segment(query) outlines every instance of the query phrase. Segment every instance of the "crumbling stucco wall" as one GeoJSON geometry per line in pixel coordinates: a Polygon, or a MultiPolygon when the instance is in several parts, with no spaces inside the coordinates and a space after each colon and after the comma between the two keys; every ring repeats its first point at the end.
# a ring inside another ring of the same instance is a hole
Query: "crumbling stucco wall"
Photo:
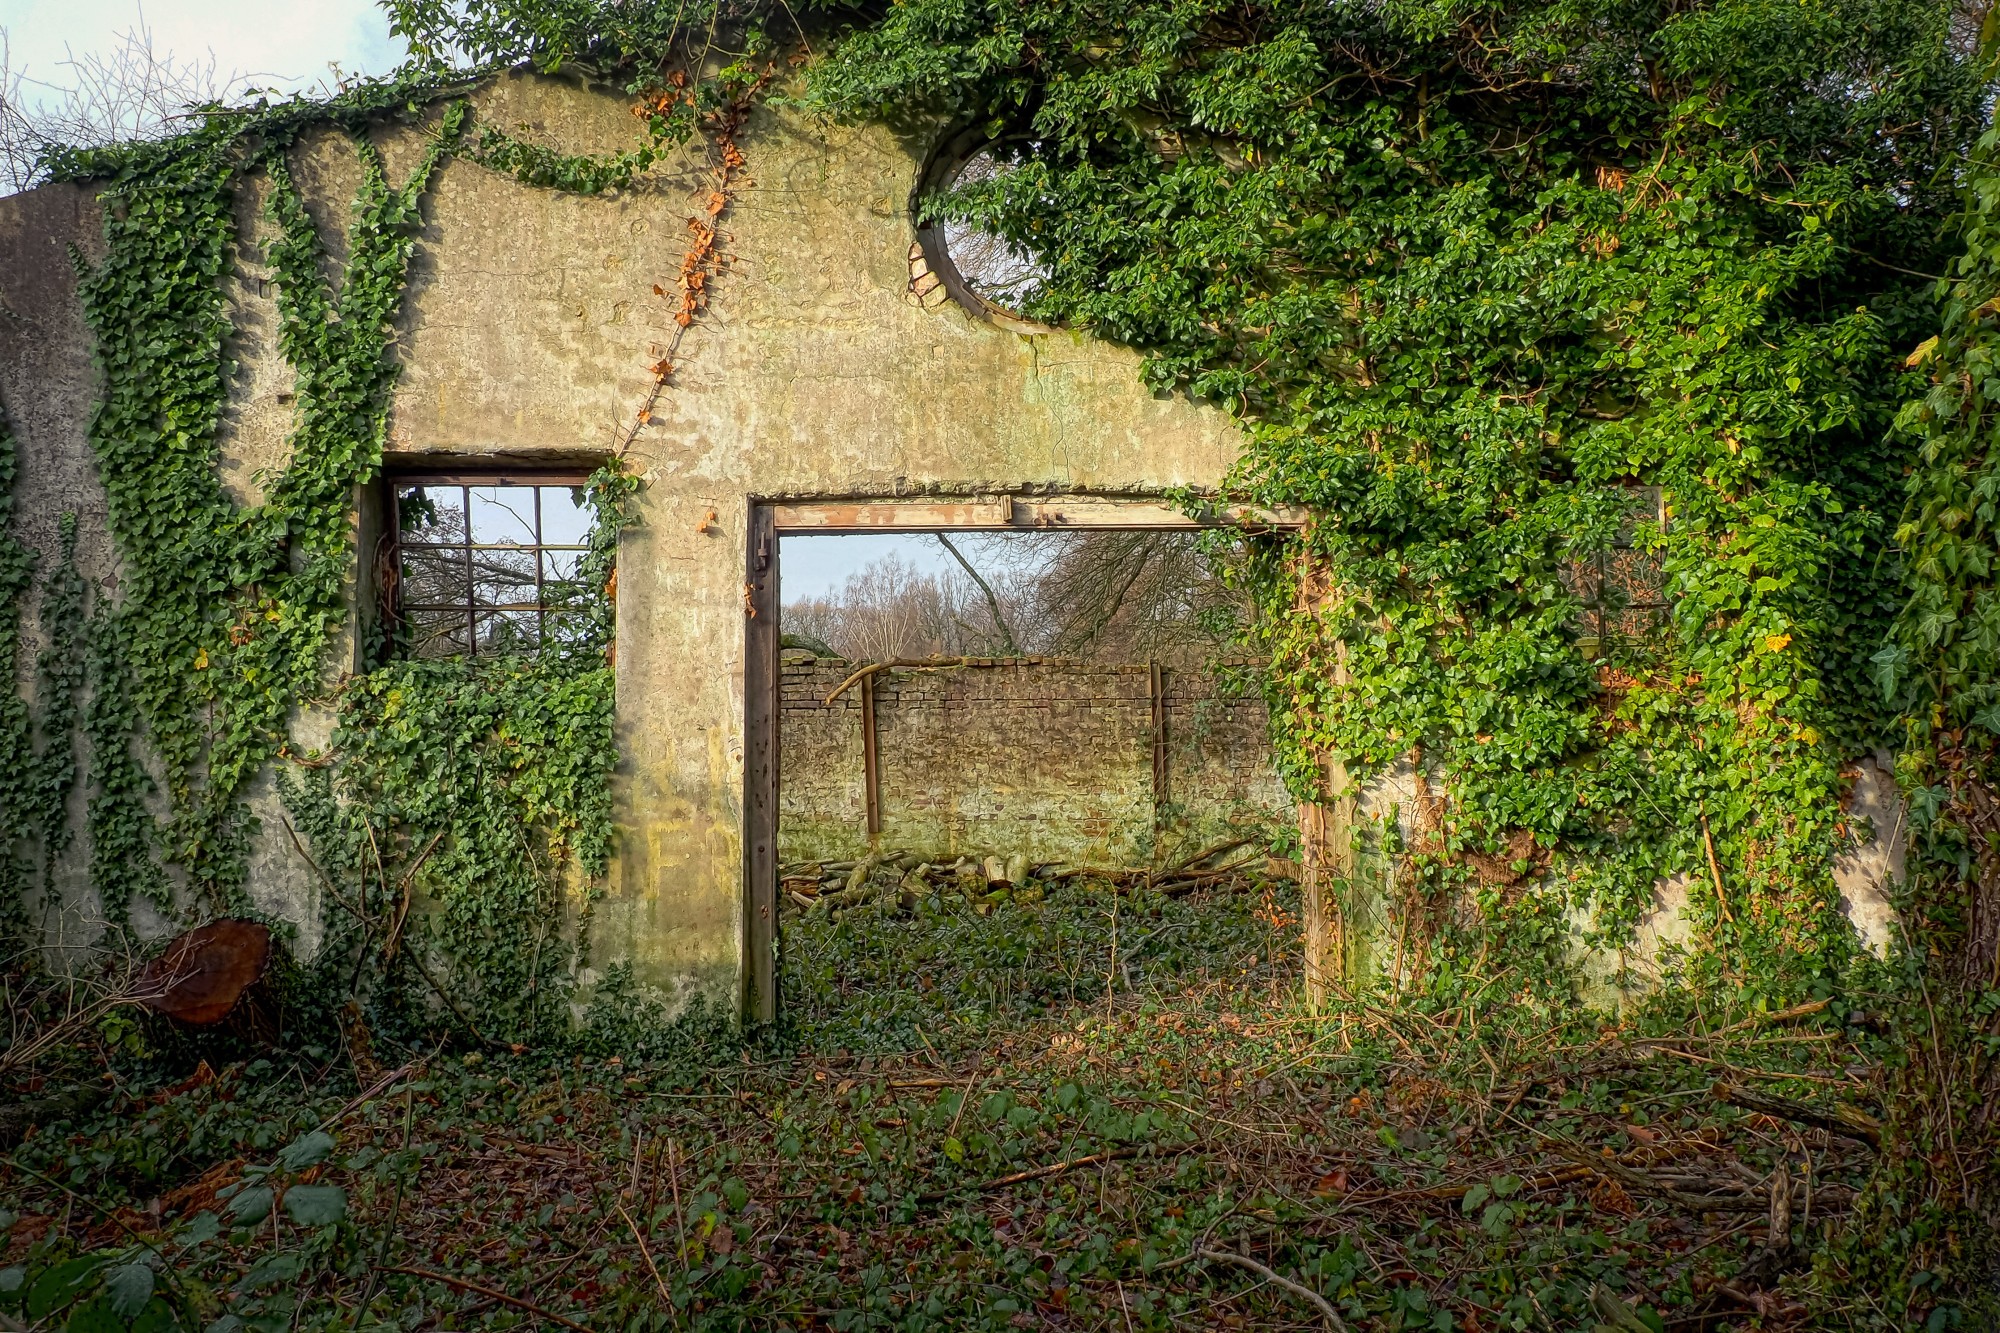
{"type": "Polygon", "coordinates": [[[1147,664],[1109,664],[1032,657],[880,673],[873,679],[881,834],[872,842],[867,830],[861,683],[824,702],[854,673],[852,663],[799,657],[785,663],[781,691],[779,849],[784,861],[855,858],[876,847],[916,852],[930,859],[1021,853],[1032,863],[1147,865],[1156,851],[1263,833],[1290,815],[1290,800],[1271,763],[1266,709],[1261,698],[1220,692],[1208,672],[1161,670],[1165,790],[1156,785],[1153,677],[1147,664]]]}
{"type": "MultiPolygon", "coordinates": [[[[648,485],[620,554],[618,862],[592,930],[596,962],[627,961],[663,997],[733,994],[740,965],[744,529],[752,499],[1040,488],[1140,492],[1217,483],[1237,455],[1237,430],[1222,414],[1147,395],[1131,354],[1065,331],[1023,336],[910,292],[911,195],[927,146],[880,127],[840,128],[771,108],[755,113],[740,140],[750,166],[722,227],[728,270],[715,285],[713,306],[681,343],[673,385],[630,450],[648,485]]],[[[620,444],[676,331],[669,291],[713,178],[701,141],[619,194],[589,198],[534,189],[463,159],[445,165],[429,200],[399,335],[405,373],[391,413],[390,464],[596,463],[620,444]]],[[[116,573],[85,435],[96,387],[67,251],[97,247],[100,225],[89,190],[56,185],[0,202],[0,391],[22,443],[19,531],[45,551],[64,507],[83,513],[85,573],[112,589],[116,573]]],[[[226,298],[237,327],[220,465],[225,484],[246,502],[287,458],[294,381],[278,352],[262,180],[251,180],[239,208],[239,250],[226,298]]],[[[519,74],[498,79],[474,96],[477,118],[561,151],[609,153],[632,147],[639,126],[623,96],[519,74]]],[[[338,274],[360,163],[344,135],[328,130],[295,149],[291,164],[338,274]]],[[[252,854],[252,894],[267,907],[305,922],[314,915],[312,876],[285,839],[266,785],[252,794],[265,823],[252,854]]],[[[422,150],[421,127],[379,133],[392,181],[402,181],[422,150]]],[[[332,671],[354,668],[353,634],[335,651],[332,671]]],[[[323,736],[326,718],[308,715],[297,726],[307,741],[323,736]]],[[[355,541],[372,545],[364,496],[355,541]]]]}
{"type": "MultiPolygon", "coordinates": [[[[662,993],[730,993],[740,964],[745,529],[752,497],[882,495],[1030,487],[1136,492],[1219,483],[1239,451],[1237,429],[1224,415],[1145,393],[1132,354],[1069,332],[1027,336],[999,329],[951,305],[928,309],[908,290],[912,192],[925,149],[882,127],[830,127],[785,110],[759,110],[741,137],[749,181],[722,220],[729,267],[680,349],[674,381],[631,451],[648,484],[621,551],[618,669],[621,846],[611,888],[593,916],[595,959],[626,959],[662,993]]],[[[614,199],[534,192],[465,161],[448,164],[438,183],[408,313],[408,369],[397,397],[390,445],[398,457],[600,455],[610,449],[647,393],[649,368],[671,344],[674,305],[653,292],[671,283],[688,244],[687,224],[712,182],[704,159],[691,153],[614,199]]],[[[480,113],[533,141],[603,152],[630,146],[635,126],[623,99],[518,76],[494,87],[480,113]]]]}
{"type": "MultiPolygon", "coordinates": [[[[14,440],[18,470],[13,489],[12,535],[38,553],[34,586],[22,601],[22,635],[15,687],[32,700],[39,692],[35,663],[50,639],[39,606],[59,561],[59,524],[66,513],[77,522],[76,568],[89,586],[91,604],[116,595],[118,564],[108,530],[107,503],[88,443],[87,427],[100,393],[92,342],[77,295],[78,275],[73,255],[92,261],[102,256],[102,220],[93,192],[77,185],[58,184],[0,199],[0,407],[14,440]]],[[[49,945],[58,950],[88,948],[101,933],[101,915],[88,888],[88,847],[79,838],[55,860],[50,873],[51,902],[33,904],[49,945]]],[[[71,826],[80,826],[87,794],[80,783],[70,794],[71,826]]],[[[88,748],[81,737],[66,738],[80,771],[90,763],[88,748]]],[[[134,921],[143,929],[159,927],[147,903],[133,904],[134,921]]]]}
{"type": "MultiPolygon", "coordinates": [[[[728,269],[713,286],[713,305],[678,347],[673,383],[630,448],[648,486],[621,550],[618,698],[620,848],[609,893],[594,913],[594,960],[627,962],[661,996],[734,995],[741,965],[745,529],[753,501],[1050,489],[1134,494],[1217,484],[1237,458],[1241,434],[1225,414],[1143,391],[1134,354],[1073,332],[1005,329],[960,309],[912,264],[912,195],[929,143],[882,126],[834,127],[782,108],[758,110],[741,136],[748,172],[720,225],[728,269]]],[[[531,188],[463,159],[446,164],[428,203],[397,345],[405,370],[391,416],[390,465],[596,463],[621,444],[676,333],[671,286],[714,179],[699,141],[619,194],[587,198],[531,188]]],[[[58,516],[79,514],[79,566],[103,596],[116,596],[117,569],[85,432],[98,391],[69,254],[101,250],[101,218],[89,189],[60,184],[0,200],[0,396],[20,445],[15,532],[52,557],[58,516]]],[[[247,501],[287,458],[294,382],[278,351],[262,181],[243,190],[235,267],[225,295],[237,326],[220,463],[225,485],[247,501]]],[[[557,150],[608,153],[631,147],[638,125],[621,95],[515,74],[474,95],[478,117],[557,150]]],[[[360,162],[343,134],[328,130],[299,146],[291,163],[338,273],[360,162]]],[[[251,891],[264,906],[305,923],[315,916],[313,877],[278,825],[267,785],[252,793],[265,824],[253,849],[251,891]]],[[[1863,800],[1884,843],[1843,863],[1842,889],[1872,943],[1887,935],[1882,888],[1898,870],[1894,793],[1877,781],[1863,800]]],[[[392,180],[403,180],[423,149],[420,127],[380,133],[392,180]]],[[[78,931],[89,929],[81,840],[58,869],[78,931]]],[[[360,496],[354,541],[364,557],[373,553],[370,505],[360,496]]],[[[357,665],[351,632],[332,656],[335,673],[357,665]]],[[[296,726],[307,743],[324,735],[326,718],[308,714],[296,726]]],[[[24,670],[42,639],[30,597],[24,670]]]]}

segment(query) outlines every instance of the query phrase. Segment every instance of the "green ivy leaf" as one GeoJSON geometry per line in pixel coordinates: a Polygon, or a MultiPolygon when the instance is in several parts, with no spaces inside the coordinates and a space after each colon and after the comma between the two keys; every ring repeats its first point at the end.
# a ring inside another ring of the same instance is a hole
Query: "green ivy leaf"
{"type": "Polygon", "coordinates": [[[294,1280],[303,1269],[304,1256],[298,1251],[284,1251],[263,1256],[246,1272],[238,1284],[239,1289],[247,1292],[294,1280]]]}
{"type": "Polygon", "coordinates": [[[130,1333],[168,1333],[179,1326],[179,1321],[172,1304],[156,1294],[132,1322],[130,1333]]]}
{"type": "Polygon", "coordinates": [[[130,1320],[139,1314],[153,1296],[155,1281],[153,1270],[144,1263],[128,1263],[115,1266],[105,1271],[104,1290],[113,1311],[122,1319],[130,1320]]]}
{"type": "Polygon", "coordinates": [[[74,1300],[90,1283],[109,1260],[109,1255],[88,1255],[65,1261],[48,1269],[35,1279],[27,1294],[26,1311],[31,1320],[39,1320],[74,1300]]]}
{"type": "Polygon", "coordinates": [[[320,1130],[313,1130],[288,1145],[279,1155],[279,1163],[289,1171],[300,1171],[320,1163],[331,1153],[336,1144],[334,1137],[320,1130]]]}
{"type": "Polygon", "coordinates": [[[180,1242],[184,1248],[191,1248],[208,1243],[221,1234],[221,1220],[215,1212],[204,1210],[193,1218],[178,1234],[180,1242]]]}
{"type": "Polygon", "coordinates": [[[229,1213],[232,1222],[239,1225],[254,1225],[264,1220],[270,1213],[276,1193],[270,1186],[258,1185],[241,1189],[230,1202],[229,1213]]]}
{"type": "Polygon", "coordinates": [[[95,1297],[78,1305],[71,1313],[64,1325],[66,1333],[128,1333],[127,1320],[118,1314],[108,1293],[101,1293],[95,1297]]]}
{"type": "Polygon", "coordinates": [[[347,1199],[343,1188],[332,1185],[296,1185],[286,1191],[283,1200],[287,1214],[294,1223],[303,1227],[327,1226],[339,1222],[346,1215],[347,1199]]]}

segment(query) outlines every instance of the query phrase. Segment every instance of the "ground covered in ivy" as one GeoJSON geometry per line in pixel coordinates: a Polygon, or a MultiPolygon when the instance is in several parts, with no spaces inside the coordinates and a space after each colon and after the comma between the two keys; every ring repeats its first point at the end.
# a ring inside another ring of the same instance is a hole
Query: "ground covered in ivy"
{"type": "Polygon", "coordinates": [[[349,1039],[312,1049],[187,1044],[162,1033],[104,1027],[58,1059],[94,1062],[111,1096],[85,1118],[38,1126],[0,1162],[6,1241],[0,1311],[10,1329],[326,1328],[1188,1329],[1217,1327],[1484,1330],[1955,1327],[1951,1311],[1882,1308],[1842,1279],[1844,1222],[1874,1163],[1863,1140],[1724,1103],[1716,1080],[1822,1109],[1868,1104],[1870,1019],[1851,996],[1780,1014],[1652,1012],[1618,1021],[1524,997],[1517,980],[1466,978],[1426,996],[1345,998],[1317,1018],[1301,1008],[1291,887],[1244,878],[1173,899],[1072,881],[1031,904],[885,903],[788,919],[784,1032],[746,1043],[696,1016],[644,1056],[637,1035],[586,1050],[367,1049],[349,1039]]]}

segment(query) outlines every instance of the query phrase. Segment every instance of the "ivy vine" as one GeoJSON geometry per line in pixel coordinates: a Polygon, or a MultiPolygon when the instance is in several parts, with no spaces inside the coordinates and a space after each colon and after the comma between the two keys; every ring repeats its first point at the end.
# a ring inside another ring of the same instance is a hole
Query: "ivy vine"
{"type": "Polygon", "coordinates": [[[1238,484],[1262,502],[1302,504],[1319,517],[1299,542],[1265,547],[1245,574],[1258,598],[1280,751],[1299,794],[1326,796],[1331,760],[1362,781],[1409,763],[1418,783],[1397,914],[1438,944],[1422,974],[1477,973],[1501,931],[1564,990],[1575,915],[1606,945],[1626,940],[1665,880],[1686,885],[1699,938],[1690,972],[1745,999],[1775,1001],[1831,984],[1854,949],[1830,876],[1844,837],[1842,764],[1888,736],[1889,717],[1865,677],[1899,597],[1888,539],[1900,470],[1886,435],[1904,388],[1898,354],[1928,319],[1921,273],[1938,271],[1954,156],[1978,132],[1982,79],[1954,52],[1949,4],[1793,5],[1371,5],[1067,5],[909,0],[853,36],[812,73],[814,104],[845,116],[905,115],[914,107],[990,129],[1011,169],[932,202],[934,212],[993,230],[1046,266],[1029,313],[1142,348],[1150,384],[1227,406],[1248,432],[1238,484]],[[1588,587],[1606,561],[1627,571],[1618,589],[1588,587]],[[1585,627],[1607,600],[1616,634],[1585,627]]]}
{"type": "MultiPolygon", "coordinates": [[[[290,102],[216,115],[176,140],[54,155],[53,172],[103,184],[106,258],[79,268],[105,390],[89,425],[123,573],[121,597],[88,600],[74,566],[75,518],[62,520],[60,564],[43,591],[40,617],[51,633],[38,664],[37,709],[11,691],[0,705],[0,808],[24,834],[0,871],[15,926],[34,878],[33,843],[45,867],[67,846],[78,712],[93,764],[87,807],[92,883],[107,922],[122,926],[133,898],[208,912],[251,912],[244,881],[252,819],[242,800],[249,781],[277,758],[289,835],[325,888],[320,992],[349,995],[386,1036],[412,1036],[441,1015],[477,1035],[540,1041],[568,1024],[567,997],[586,944],[587,901],[609,858],[615,554],[638,481],[614,460],[588,483],[597,518],[582,565],[581,632],[536,659],[393,661],[339,682],[326,678],[326,648],[350,616],[343,589],[353,570],[354,497],[379,474],[390,393],[398,371],[393,338],[425,198],[444,160],[457,153],[541,187],[589,193],[627,184],[698,126],[708,85],[665,79],[636,108],[646,129],[639,147],[603,158],[560,155],[488,128],[473,142],[463,82],[427,74],[351,90],[328,104],[290,102]],[[297,388],[286,463],[257,504],[237,504],[220,484],[218,439],[231,355],[224,287],[237,254],[236,199],[261,180],[277,237],[269,246],[283,352],[297,388]],[[326,123],[347,129],[362,172],[337,276],[287,160],[303,131],[326,123]],[[424,125],[425,151],[405,181],[392,181],[371,133],[396,120],[424,125]],[[289,737],[295,709],[317,699],[333,706],[338,724],[326,752],[299,752],[289,737]]],[[[0,550],[0,652],[18,657],[20,603],[31,588],[35,554],[14,543],[0,550]]]]}
{"type": "MultiPolygon", "coordinates": [[[[28,702],[12,685],[19,671],[21,601],[32,583],[36,554],[12,535],[13,489],[18,470],[16,445],[4,410],[0,410],[0,667],[10,688],[0,690],[0,752],[13,760],[0,770],[0,817],[12,831],[29,825],[31,770],[19,761],[33,756],[33,728],[28,702]]],[[[19,850],[17,833],[0,852],[0,943],[12,944],[22,939],[27,927],[27,896],[32,883],[32,864],[19,850]]]]}
{"type": "Polygon", "coordinates": [[[607,868],[611,847],[611,776],[616,764],[611,664],[612,600],[604,593],[635,480],[615,465],[600,471],[590,484],[597,517],[582,577],[598,590],[589,629],[559,652],[486,661],[400,659],[346,682],[338,695],[339,724],[327,752],[278,773],[284,803],[310,850],[328,898],[320,965],[337,988],[351,991],[377,1034],[409,1041],[435,1028],[440,1004],[454,1024],[479,1041],[511,1043],[559,1041],[570,1027],[569,999],[588,954],[589,897],[607,868]]]}

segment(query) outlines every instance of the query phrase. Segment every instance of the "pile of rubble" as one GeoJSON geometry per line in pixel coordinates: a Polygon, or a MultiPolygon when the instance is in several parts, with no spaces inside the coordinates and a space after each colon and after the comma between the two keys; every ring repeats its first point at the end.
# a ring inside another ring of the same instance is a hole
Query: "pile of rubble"
{"type": "Polygon", "coordinates": [[[895,896],[901,910],[912,910],[922,897],[956,892],[983,914],[1002,902],[1029,904],[1040,901],[1049,885],[1078,877],[1100,882],[1116,890],[1142,889],[1173,896],[1222,881],[1253,876],[1267,880],[1297,878],[1297,864],[1268,856],[1249,839],[1239,839],[1206,848],[1167,867],[1100,867],[1031,862],[1025,854],[964,856],[951,860],[926,860],[914,851],[878,852],[857,860],[792,862],[780,866],[782,903],[801,911],[835,911],[895,896]]]}

